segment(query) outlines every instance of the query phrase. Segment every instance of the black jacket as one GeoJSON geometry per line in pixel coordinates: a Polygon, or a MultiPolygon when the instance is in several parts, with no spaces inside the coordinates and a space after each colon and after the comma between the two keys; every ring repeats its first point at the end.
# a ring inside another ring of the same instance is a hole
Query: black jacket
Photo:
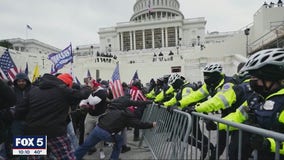
{"type": "Polygon", "coordinates": [[[16,106],[16,110],[15,117],[18,119],[25,119],[27,124],[27,128],[25,128],[25,133],[28,135],[46,135],[50,138],[60,136],[66,134],[66,119],[71,103],[75,100],[79,100],[87,98],[91,91],[83,90],[76,90],[69,88],[60,80],[54,76],[49,74],[45,74],[41,79],[38,86],[33,87],[30,91],[27,97],[25,97],[22,103],[16,106]]]}
{"type": "Polygon", "coordinates": [[[16,96],[12,88],[8,85],[8,81],[7,81],[0,79],[0,110],[5,109],[6,109],[13,106],[15,104],[16,100],[16,96]]]}
{"type": "Polygon", "coordinates": [[[13,83],[14,85],[14,91],[16,95],[17,99],[16,104],[17,106],[20,102],[21,104],[21,102],[25,96],[29,91],[32,86],[30,81],[28,77],[25,73],[18,73],[15,78],[13,83]],[[18,86],[17,81],[21,79],[24,79],[26,82],[26,87],[23,89],[22,89],[18,86]]]}
{"type": "Polygon", "coordinates": [[[94,110],[92,109],[89,110],[89,114],[93,116],[98,116],[105,112],[107,108],[107,101],[106,103],[107,95],[107,91],[102,88],[99,88],[98,90],[92,93],[93,98],[94,97],[97,97],[101,99],[101,102],[100,102],[96,104],[95,103],[95,108],[94,110]]]}
{"type": "Polygon", "coordinates": [[[124,129],[126,127],[133,127],[143,129],[153,128],[153,124],[148,122],[142,122],[138,119],[136,115],[127,109],[127,107],[132,106],[138,106],[148,104],[151,102],[147,101],[134,101],[130,100],[130,96],[126,94],[126,96],[121,97],[114,100],[111,103],[108,110],[104,114],[100,116],[98,126],[110,132],[111,133],[117,133],[124,129]]]}
{"type": "Polygon", "coordinates": [[[16,100],[16,97],[14,93],[12,88],[9,86],[7,81],[0,79],[0,143],[1,143],[7,139],[5,132],[10,126],[13,119],[13,116],[11,110],[10,112],[10,107],[11,107],[15,104],[16,100]]]}

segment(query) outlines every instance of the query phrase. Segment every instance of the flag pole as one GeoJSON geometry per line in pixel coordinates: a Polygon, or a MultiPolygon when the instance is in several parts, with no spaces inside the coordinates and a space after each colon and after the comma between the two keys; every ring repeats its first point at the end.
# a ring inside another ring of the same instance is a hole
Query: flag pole
{"type": "Polygon", "coordinates": [[[73,82],[75,79],[75,77],[73,73],[73,58],[74,58],[73,55],[72,43],[70,41],[71,51],[71,56],[73,57],[71,63],[70,65],[71,69],[70,67],[71,75],[73,78],[73,82]]]}
{"type": "Polygon", "coordinates": [[[24,41],[24,47],[26,51],[27,38],[28,36],[28,29],[26,25],[25,29],[26,27],[26,39],[24,41]]]}
{"type": "Polygon", "coordinates": [[[28,34],[28,30],[26,25],[25,29],[26,27],[26,39],[27,41],[28,34]]]}

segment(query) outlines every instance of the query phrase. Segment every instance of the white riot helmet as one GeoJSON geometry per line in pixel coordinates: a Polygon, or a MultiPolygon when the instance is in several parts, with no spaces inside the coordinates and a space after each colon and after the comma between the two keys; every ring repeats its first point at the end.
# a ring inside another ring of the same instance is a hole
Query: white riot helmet
{"type": "Polygon", "coordinates": [[[202,71],[203,72],[211,73],[216,72],[222,73],[222,66],[220,64],[216,63],[213,63],[206,65],[202,71]]]}
{"type": "Polygon", "coordinates": [[[179,74],[175,73],[171,75],[170,76],[168,80],[168,84],[171,85],[176,82],[176,80],[183,78],[179,75],[179,74]]]}
{"type": "Polygon", "coordinates": [[[275,48],[273,49],[268,49],[262,50],[252,55],[248,60],[242,69],[242,71],[247,71],[252,75],[261,78],[271,80],[279,80],[284,79],[284,49],[282,48],[275,48]]]}

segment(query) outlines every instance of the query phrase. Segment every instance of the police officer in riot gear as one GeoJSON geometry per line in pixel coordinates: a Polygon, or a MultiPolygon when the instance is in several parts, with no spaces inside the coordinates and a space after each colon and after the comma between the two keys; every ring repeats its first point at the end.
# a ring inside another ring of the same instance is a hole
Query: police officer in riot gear
{"type": "MultiPolygon", "coordinates": [[[[244,104],[236,110],[236,112],[230,114],[223,119],[235,122],[248,124],[260,127],[268,130],[272,130],[277,132],[284,133],[284,73],[284,48],[276,48],[272,49],[262,50],[258,52],[251,56],[244,66],[244,70],[248,71],[251,76],[250,84],[251,88],[262,96],[255,97],[248,101],[247,105],[244,104]]],[[[243,147],[241,159],[248,159],[250,154],[253,149],[258,149],[258,159],[274,159],[274,153],[276,150],[276,143],[274,139],[269,137],[264,137],[257,134],[244,132],[246,133],[243,133],[242,146],[243,147]]],[[[284,158],[284,142],[280,142],[280,152],[281,156],[280,160],[284,158]]],[[[219,128],[225,129],[226,125],[220,124],[219,128]]],[[[230,159],[234,159],[231,156],[230,159]]]]}

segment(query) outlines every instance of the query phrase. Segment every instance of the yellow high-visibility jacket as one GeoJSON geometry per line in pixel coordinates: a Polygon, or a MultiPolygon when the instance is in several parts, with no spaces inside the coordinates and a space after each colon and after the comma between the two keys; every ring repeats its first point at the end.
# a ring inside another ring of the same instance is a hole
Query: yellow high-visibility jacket
{"type": "Polygon", "coordinates": [[[177,101],[187,96],[194,91],[193,90],[190,86],[191,85],[187,85],[190,83],[187,83],[183,85],[183,88],[182,86],[180,90],[182,91],[179,91],[176,93],[175,94],[173,98],[172,98],[168,101],[163,103],[163,104],[165,107],[169,107],[174,105],[178,102],[177,101]]]}
{"type": "Polygon", "coordinates": [[[166,91],[162,90],[158,95],[157,94],[154,100],[154,102],[162,102],[165,98],[166,96],[174,93],[174,88],[170,85],[168,89],[166,91]]]}
{"type": "Polygon", "coordinates": [[[249,84],[249,79],[248,79],[243,82],[243,83],[236,85],[229,83],[224,84],[222,88],[219,92],[216,93],[216,95],[204,102],[200,103],[199,103],[195,106],[195,110],[198,112],[204,112],[208,113],[220,110],[225,110],[230,113],[236,110],[241,104],[245,102],[250,95],[254,93],[253,92],[249,84]]]}

